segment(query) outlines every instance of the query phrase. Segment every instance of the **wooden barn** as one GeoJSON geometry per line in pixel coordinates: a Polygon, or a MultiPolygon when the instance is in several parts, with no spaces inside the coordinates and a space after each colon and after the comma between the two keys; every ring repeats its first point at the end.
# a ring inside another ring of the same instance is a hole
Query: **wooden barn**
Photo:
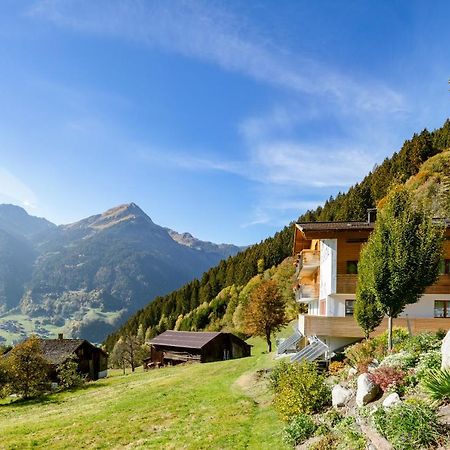
{"type": "Polygon", "coordinates": [[[208,362],[225,360],[250,356],[251,350],[251,346],[241,339],[231,333],[217,332],[198,332],[176,331],[166,331],[149,341],[151,353],[149,357],[144,360],[144,368],[158,367],[162,365],[173,365],[185,362],[194,361],[203,363],[208,362]]]}
{"type": "Polygon", "coordinates": [[[50,363],[50,376],[52,380],[56,380],[56,370],[57,366],[65,361],[71,356],[75,356],[78,362],[78,369],[81,374],[92,380],[96,380],[107,376],[107,364],[108,356],[106,352],[87,341],[82,339],[66,339],[60,334],[57,339],[41,339],[40,344],[43,356],[50,363]]]}

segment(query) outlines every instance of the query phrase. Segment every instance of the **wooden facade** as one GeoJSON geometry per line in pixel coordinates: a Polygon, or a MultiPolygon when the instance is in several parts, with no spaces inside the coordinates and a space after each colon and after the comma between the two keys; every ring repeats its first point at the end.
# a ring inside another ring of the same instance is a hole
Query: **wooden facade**
{"type": "MultiPolygon", "coordinates": [[[[318,264],[315,271],[302,270],[302,266],[313,259],[320,260],[320,253],[317,249],[316,242],[320,239],[337,239],[337,280],[336,293],[341,294],[356,294],[357,277],[357,273],[349,273],[349,263],[358,263],[362,245],[367,241],[371,230],[338,231],[334,230],[315,231],[303,233],[295,226],[295,235],[294,250],[296,258],[296,265],[298,261],[299,280],[298,284],[309,286],[309,291],[319,292],[320,283],[320,269],[318,264]]],[[[450,294],[450,271],[440,275],[436,283],[426,289],[425,294],[450,294]]],[[[443,258],[450,261],[450,229],[447,228],[443,251],[443,258]]]]}
{"type": "MultiPolygon", "coordinates": [[[[353,310],[358,279],[357,267],[362,247],[367,241],[374,227],[374,222],[369,220],[365,222],[321,222],[296,224],[293,249],[296,267],[296,281],[294,287],[297,300],[308,305],[308,314],[300,314],[298,328],[304,336],[319,336],[332,352],[365,336],[353,317],[353,310]]],[[[424,294],[417,303],[407,306],[401,317],[394,319],[394,325],[406,328],[413,334],[428,331],[449,330],[450,324],[450,222],[447,222],[443,252],[442,271],[437,281],[426,289],[424,294]]],[[[377,335],[387,329],[386,318],[372,334],[377,335]]]]}
{"type": "MultiPolygon", "coordinates": [[[[338,337],[343,337],[364,338],[364,334],[361,328],[353,317],[332,317],[308,315],[301,315],[299,321],[299,330],[306,336],[318,335],[338,337]]],[[[408,329],[414,335],[422,332],[429,331],[450,330],[450,318],[410,318],[400,317],[393,320],[394,326],[408,329]]],[[[387,319],[384,319],[377,329],[370,336],[375,336],[381,334],[387,330],[387,319]]]]}
{"type": "Polygon", "coordinates": [[[49,376],[55,382],[57,378],[57,366],[67,361],[70,357],[74,357],[78,364],[78,370],[80,374],[91,380],[96,380],[106,376],[107,369],[108,355],[100,348],[83,339],[65,339],[61,336],[57,339],[40,339],[41,350],[44,357],[49,363],[50,369],[49,376]]]}
{"type": "Polygon", "coordinates": [[[251,350],[251,346],[241,339],[231,333],[215,332],[197,332],[167,331],[149,341],[150,347],[150,356],[143,361],[146,368],[163,366],[164,365],[174,365],[185,362],[200,362],[202,363],[232,359],[250,356],[251,350]]]}

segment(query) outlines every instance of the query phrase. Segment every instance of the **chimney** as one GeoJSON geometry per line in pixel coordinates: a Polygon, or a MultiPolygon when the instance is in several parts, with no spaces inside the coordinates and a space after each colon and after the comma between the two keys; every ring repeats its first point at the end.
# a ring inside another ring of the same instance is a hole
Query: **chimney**
{"type": "Polygon", "coordinates": [[[370,208],[366,210],[368,211],[367,212],[368,216],[367,222],[370,224],[374,223],[376,220],[377,212],[377,208],[370,208]]]}
{"type": "Polygon", "coordinates": [[[63,333],[59,333],[58,336],[58,340],[63,340],[63,333]]]}

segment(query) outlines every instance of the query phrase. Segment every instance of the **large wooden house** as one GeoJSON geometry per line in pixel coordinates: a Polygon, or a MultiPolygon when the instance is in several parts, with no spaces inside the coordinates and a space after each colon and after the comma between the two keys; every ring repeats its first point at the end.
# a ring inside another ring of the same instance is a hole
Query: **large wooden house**
{"type": "Polygon", "coordinates": [[[40,339],[40,345],[43,356],[48,362],[50,367],[50,371],[49,375],[52,380],[56,380],[56,368],[62,363],[73,357],[78,364],[78,369],[79,373],[92,380],[96,380],[107,376],[107,365],[108,355],[100,348],[83,339],[64,339],[61,333],[57,339],[40,339]]]}
{"type": "Polygon", "coordinates": [[[173,365],[185,362],[208,362],[225,360],[250,356],[251,350],[251,346],[241,339],[231,333],[217,332],[202,332],[172,331],[170,330],[163,333],[148,342],[150,346],[151,355],[144,360],[144,367],[148,368],[163,365],[173,365]]]}
{"type": "MultiPolygon", "coordinates": [[[[294,250],[296,268],[296,283],[294,288],[297,301],[307,305],[308,313],[299,315],[298,328],[292,336],[278,347],[279,354],[304,346],[302,350],[292,355],[291,360],[329,358],[332,353],[364,337],[364,335],[353,316],[357,279],[357,271],[361,245],[366,242],[374,227],[376,210],[369,210],[367,222],[333,222],[295,223],[294,250]]],[[[425,331],[449,330],[450,323],[450,230],[447,226],[441,274],[436,283],[428,287],[418,303],[407,306],[399,318],[394,320],[394,326],[406,327],[413,334],[425,331]]],[[[387,329],[386,318],[373,334],[379,334],[387,329]]]]}

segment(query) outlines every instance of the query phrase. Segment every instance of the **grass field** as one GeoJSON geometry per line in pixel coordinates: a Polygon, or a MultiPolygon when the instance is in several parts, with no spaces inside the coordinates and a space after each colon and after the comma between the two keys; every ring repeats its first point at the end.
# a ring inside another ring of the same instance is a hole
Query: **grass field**
{"type": "Polygon", "coordinates": [[[254,340],[253,357],[214,363],[188,365],[124,375],[114,371],[108,379],[91,383],[85,388],[77,391],[53,394],[41,401],[18,402],[0,405],[0,449],[44,448],[49,449],[139,449],[144,448],[167,449],[284,449],[281,439],[282,424],[271,406],[270,395],[265,384],[257,379],[256,371],[273,365],[272,356],[262,353],[264,346],[261,340],[254,340]]]}

